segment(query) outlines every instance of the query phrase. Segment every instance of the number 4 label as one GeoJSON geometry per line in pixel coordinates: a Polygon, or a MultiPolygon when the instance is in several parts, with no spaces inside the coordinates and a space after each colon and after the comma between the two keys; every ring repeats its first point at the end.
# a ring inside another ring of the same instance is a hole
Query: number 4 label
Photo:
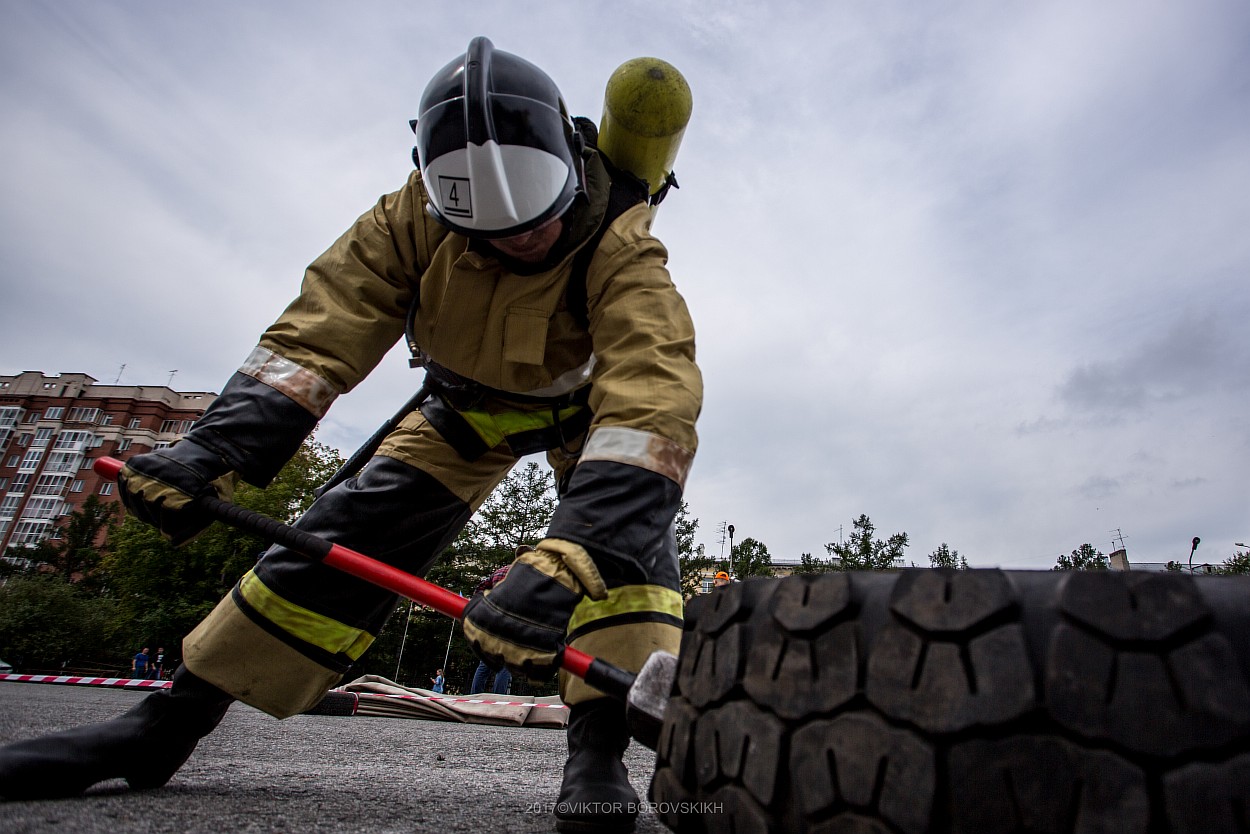
{"type": "Polygon", "coordinates": [[[440,198],[443,214],[462,217],[473,217],[470,183],[469,178],[440,176],[439,180],[440,198]]]}

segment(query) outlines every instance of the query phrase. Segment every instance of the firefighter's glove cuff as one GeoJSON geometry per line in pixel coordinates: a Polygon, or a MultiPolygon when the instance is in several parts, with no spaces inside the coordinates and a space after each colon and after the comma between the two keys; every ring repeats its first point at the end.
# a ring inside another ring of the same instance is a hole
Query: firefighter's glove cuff
{"type": "Polygon", "coordinates": [[[129,459],[117,477],[119,495],[127,510],[138,519],[155,527],[176,546],[188,542],[209,526],[213,517],[196,505],[196,500],[207,495],[229,500],[232,496],[236,476],[218,455],[188,438],[172,446],[129,459]]]}
{"type": "Polygon", "coordinates": [[[548,539],[540,543],[536,551],[524,554],[515,560],[505,578],[491,590],[470,600],[464,612],[464,632],[476,654],[490,664],[507,666],[513,672],[534,680],[549,677],[559,666],[564,647],[568,622],[583,596],[604,600],[607,595],[605,582],[584,547],[567,541],[548,539]]]}

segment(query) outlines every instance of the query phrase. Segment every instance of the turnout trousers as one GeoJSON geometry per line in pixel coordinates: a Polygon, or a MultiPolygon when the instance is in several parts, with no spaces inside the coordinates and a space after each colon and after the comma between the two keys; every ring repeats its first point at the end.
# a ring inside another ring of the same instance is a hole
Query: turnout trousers
{"type": "MultiPolygon", "coordinates": [[[[183,660],[191,672],[244,702],[281,719],[311,709],[340,680],[369,647],[396,606],[396,595],[274,544],[183,642],[183,660]]],[[[470,461],[461,456],[419,412],[412,412],[386,440],[362,471],[320,496],[294,526],[420,577],[426,572],[518,460],[505,442],[470,461]]],[[[613,588],[607,603],[584,600],[570,624],[570,645],[636,672],[655,649],[676,653],[680,642],[681,606],[675,534],[659,553],[643,554],[650,569],[647,584],[613,588]]],[[[571,704],[603,697],[601,693],[561,671],[561,696],[571,704]]],[[[575,451],[549,452],[559,483],[576,462],[575,451]]]]}

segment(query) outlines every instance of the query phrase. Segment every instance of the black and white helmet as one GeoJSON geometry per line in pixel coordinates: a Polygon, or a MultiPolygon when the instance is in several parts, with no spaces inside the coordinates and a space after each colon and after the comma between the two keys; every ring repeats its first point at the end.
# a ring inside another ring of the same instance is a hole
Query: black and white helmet
{"type": "Polygon", "coordinates": [[[581,155],[582,144],[558,88],[545,72],[522,58],[496,49],[487,37],[474,37],[466,53],[445,66],[428,84],[420,100],[418,117],[412,125],[418,140],[413,154],[430,198],[429,212],[452,231],[477,238],[496,239],[524,233],[565,212],[582,188],[581,155]]]}

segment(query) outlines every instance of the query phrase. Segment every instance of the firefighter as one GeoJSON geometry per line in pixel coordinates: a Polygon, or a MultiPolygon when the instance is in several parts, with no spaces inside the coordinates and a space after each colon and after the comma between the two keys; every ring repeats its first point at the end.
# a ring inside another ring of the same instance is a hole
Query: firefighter
{"type": "MultiPolygon", "coordinates": [[[[229,497],[236,478],[263,487],[277,474],[338,396],[356,386],[405,332],[432,394],[389,435],[361,472],[321,494],[295,526],[422,576],[521,456],[545,450],[555,473],[560,501],[544,540],[516,560],[504,581],[466,608],[465,633],[482,658],[534,679],[552,675],[567,644],[636,672],[654,650],[678,651],[682,613],[674,522],[697,443],[695,429],[702,396],[691,318],[667,271],[665,247],[651,235],[646,185],[614,169],[596,150],[594,125],[571,117],[555,84],[541,69],[480,37],[429,81],[414,121],[416,169],[399,190],[384,197],[307,269],[301,289],[182,442],[130,459],[117,480],[126,508],[179,544],[197,535],[211,520],[194,503],[198,496],[229,497]]],[[[136,789],[164,785],[236,698],[282,719],[313,707],[367,649],[396,605],[392,594],[274,545],[183,642],[183,661],[169,691],[155,693],[117,719],[0,749],[0,795],[13,799],[75,795],[101,779],[123,777],[136,789]]],[[[621,759],[628,742],[623,706],[562,672],[559,691],[569,707],[568,754],[556,808],[557,829],[566,831],[631,831],[638,803],[621,759]]]]}

